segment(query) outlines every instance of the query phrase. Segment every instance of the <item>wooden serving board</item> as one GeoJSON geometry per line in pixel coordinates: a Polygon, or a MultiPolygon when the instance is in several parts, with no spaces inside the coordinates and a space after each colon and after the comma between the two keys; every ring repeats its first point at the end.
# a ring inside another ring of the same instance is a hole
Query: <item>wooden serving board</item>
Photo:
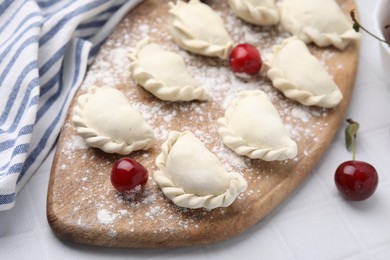
{"type": "MultiPolygon", "coordinates": [[[[249,80],[238,79],[230,70],[227,61],[190,54],[180,49],[172,41],[167,31],[168,1],[150,0],[144,2],[128,14],[105,43],[88,73],[69,110],[58,145],[51,172],[47,203],[47,215],[49,223],[55,233],[61,238],[79,243],[111,247],[183,247],[207,244],[227,239],[244,231],[262,219],[288,196],[311,171],[326,149],[337,131],[346,111],[351,95],[355,77],[358,57],[358,43],[353,44],[344,51],[339,51],[333,48],[318,48],[310,45],[311,51],[324,63],[343,93],[344,99],[336,109],[308,108],[288,100],[272,87],[264,72],[249,80]],[[149,181],[141,193],[123,195],[114,190],[110,182],[111,165],[122,156],[105,153],[97,149],[88,148],[76,133],[71,118],[76,98],[92,85],[114,87],[121,90],[155,130],[157,140],[152,149],[133,153],[129,155],[144,165],[149,171],[149,181]],[[217,155],[228,170],[242,173],[248,183],[248,189],[230,206],[209,211],[204,209],[190,210],[176,206],[165,197],[153,179],[153,172],[157,169],[154,162],[170,130],[191,130],[217,155]],[[224,114],[224,110],[231,99],[240,91],[247,89],[260,89],[266,92],[280,113],[292,137],[298,144],[299,153],[296,159],[278,162],[266,162],[237,156],[223,145],[216,131],[216,120],[224,114]],[[166,49],[177,51],[185,60],[191,75],[210,92],[211,99],[207,102],[172,103],[160,101],[137,85],[131,77],[127,55],[127,47],[133,47],[147,35],[166,49]]],[[[234,16],[225,1],[207,1],[222,16],[235,43],[247,42],[255,44],[263,54],[270,50],[272,45],[289,36],[279,27],[258,27],[249,25],[234,16]]],[[[354,0],[339,1],[346,13],[355,8],[354,0]]]]}

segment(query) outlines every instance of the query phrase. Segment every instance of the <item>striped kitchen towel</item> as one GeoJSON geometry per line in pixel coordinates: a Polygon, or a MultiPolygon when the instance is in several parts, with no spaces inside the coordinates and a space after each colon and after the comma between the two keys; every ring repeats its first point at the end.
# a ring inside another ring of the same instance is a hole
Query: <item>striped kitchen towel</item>
{"type": "Polygon", "coordinates": [[[14,205],[16,195],[43,161],[54,144],[64,122],[67,109],[75,92],[80,85],[85,75],[88,63],[93,59],[105,39],[125,14],[143,0],[0,0],[0,182],[0,210],[10,209],[14,205]]]}

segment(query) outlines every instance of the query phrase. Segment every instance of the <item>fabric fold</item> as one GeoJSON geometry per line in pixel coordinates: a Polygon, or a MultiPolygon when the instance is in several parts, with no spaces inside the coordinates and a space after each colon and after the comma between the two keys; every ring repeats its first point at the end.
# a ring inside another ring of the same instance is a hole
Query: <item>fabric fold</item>
{"type": "Polygon", "coordinates": [[[0,211],[9,209],[13,207],[17,194],[41,164],[48,154],[55,143],[64,122],[67,110],[76,91],[81,84],[87,71],[87,67],[93,60],[104,41],[127,12],[139,4],[142,0],[82,0],[46,1],[16,0],[0,2],[0,76],[0,97],[2,101],[0,105],[0,211]]]}

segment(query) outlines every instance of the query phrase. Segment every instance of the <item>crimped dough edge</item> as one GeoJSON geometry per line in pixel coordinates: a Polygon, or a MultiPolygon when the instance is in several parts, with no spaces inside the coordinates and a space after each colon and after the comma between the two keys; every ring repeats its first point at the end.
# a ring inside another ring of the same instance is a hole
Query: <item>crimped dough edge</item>
{"type": "Polygon", "coordinates": [[[167,158],[171,149],[178,139],[188,131],[182,132],[172,131],[169,135],[168,140],[162,144],[161,152],[156,159],[156,165],[160,169],[154,172],[154,177],[155,181],[159,186],[164,194],[176,205],[181,207],[192,208],[190,209],[201,208],[212,209],[220,207],[227,207],[232,204],[240,193],[246,190],[247,184],[244,178],[239,173],[235,173],[236,179],[232,179],[229,186],[223,194],[213,194],[202,196],[192,193],[188,193],[182,188],[176,187],[172,180],[167,175],[165,171],[167,158]]]}
{"type": "Polygon", "coordinates": [[[244,139],[228,127],[228,122],[226,116],[230,114],[233,109],[235,104],[244,98],[248,96],[257,95],[266,95],[263,91],[259,90],[254,90],[250,91],[244,91],[240,92],[238,97],[232,101],[231,105],[226,109],[225,113],[225,117],[219,118],[217,121],[218,128],[218,132],[221,137],[224,144],[239,155],[248,157],[252,159],[261,159],[265,161],[270,161],[292,159],[296,157],[297,153],[297,147],[294,141],[295,146],[281,148],[276,150],[269,148],[263,148],[250,146],[245,139],[244,139]]]}
{"type": "Polygon", "coordinates": [[[186,101],[199,100],[203,101],[208,100],[209,96],[207,92],[204,88],[200,86],[196,86],[186,85],[182,87],[174,87],[168,86],[164,83],[155,78],[152,74],[148,73],[146,68],[145,68],[139,63],[138,56],[139,52],[146,46],[151,43],[150,38],[145,38],[144,40],[140,41],[134,49],[130,49],[128,56],[131,62],[130,69],[136,82],[146,90],[151,93],[156,97],[164,101],[186,101]]]}
{"type": "Polygon", "coordinates": [[[138,140],[130,144],[125,142],[119,143],[114,142],[107,136],[100,135],[97,130],[88,126],[83,117],[83,110],[91,96],[101,89],[110,87],[105,87],[101,88],[94,86],[88,87],[88,92],[79,96],[77,100],[77,105],[74,107],[73,112],[72,120],[76,128],[77,134],[81,136],[84,140],[88,146],[98,148],[107,153],[116,153],[122,155],[127,155],[134,151],[139,150],[146,150],[152,147],[154,140],[149,138],[142,140],[138,140]]]}
{"type": "Polygon", "coordinates": [[[280,20],[280,16],[277,7],[273,8],[262,6],[254,6],[250,3],[239,0],[227,0],[232,10],[237,16],[246,21],[253,24],[258,25],[274,25],[278,24],[280,20]]]}
{"type": "MultiPolygon", "coordinates": [[[[225,60],[229,57],[231,49],[233,48],[233,41],[230,39],[226,44],[222,45],[211,44],[210,42],[197,39],[191,35],[191,32],[186,29],[182,22],[179,18],[178,12],[178,8],[182,5],[189,4],[194,4],[202,3],[198,0],[192,0],[188,3],[183,2],[178,0],[176,4],[169,2],[169,8],[170,6],[169,12],[172,21],[169,27],[170,32],[174,42],[183,49],[196,54],[213,57],[217,57],[221,59],[225,60]],[[176,35],[180,35],[180,37],[176,35]]],[[[225,27],[224,29],[227,33],[225,27]]]]}

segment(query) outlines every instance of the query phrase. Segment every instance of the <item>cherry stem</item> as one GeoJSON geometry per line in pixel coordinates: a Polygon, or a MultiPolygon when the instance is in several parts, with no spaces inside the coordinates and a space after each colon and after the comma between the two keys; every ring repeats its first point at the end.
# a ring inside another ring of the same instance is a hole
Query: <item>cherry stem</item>
{"type": "Polygon", "coordinates": [[[356,158],[356,150],[357,136],[355,133],[353,136],[352,151],[352,158],[354,162],[356,158]]]}
{"type": "MultiPolygon", "coordinates": [[[[358,32],[360,28],[361,29],[370,35],[378,40],[387,44],[390,45],[386,40],[380,38],[372,33],[364,27],[359,23],[355,16],[355,10],[351,10],[350,13],[350,15],[354,23],[353,27],[357,33],[358,32]]],[[[387,25],[386,28],[388,27],[387,25]]]]}

